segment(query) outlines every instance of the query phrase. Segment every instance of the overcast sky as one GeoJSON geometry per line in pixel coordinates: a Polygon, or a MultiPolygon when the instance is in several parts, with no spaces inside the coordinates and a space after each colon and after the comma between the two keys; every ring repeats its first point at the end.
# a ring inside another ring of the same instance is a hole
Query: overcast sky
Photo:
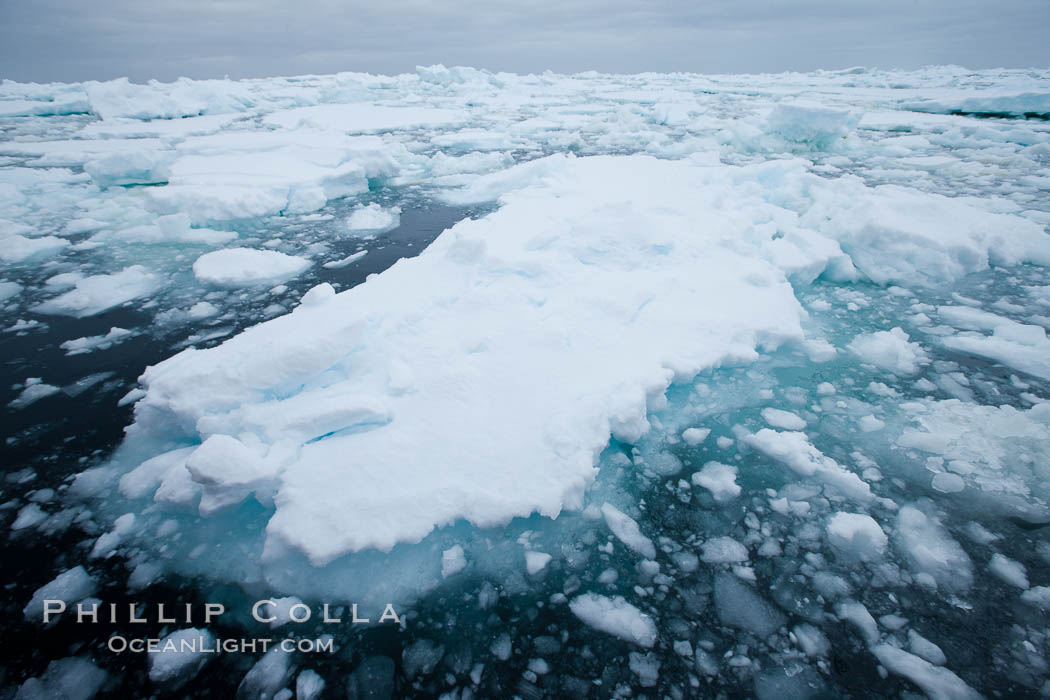
{"type": "Polygon", "coordinates": [[[530,2],[467,0],[341,0],[0,0],[0,77],[32,81],[103,79],[126,76],[136,81],[179,77],[249,77],[347,71],[394,73],[410,71],[418,64],[465,65],[516,72],[639,71],[762,72],[862,66],[911,68],[934,63],[953,63],[971,67],[1050,67],[1050,0],[703,0],[534,0],[530,2]]]}

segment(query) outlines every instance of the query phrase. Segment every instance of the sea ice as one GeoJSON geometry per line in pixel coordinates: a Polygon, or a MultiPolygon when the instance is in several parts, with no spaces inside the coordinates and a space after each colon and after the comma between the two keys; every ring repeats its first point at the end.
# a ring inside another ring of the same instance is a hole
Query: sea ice
{"type": "Polygon", "coordinates": [[[741,488],[736,482],[738,471],[736,467],[712,461],[705,464],[701,470],[693,474],[691,478],[692,483],[710,491],[715,501],[719,503],[725,503],[739,496],[741,492],[741,488]]]}
{"type": "Polygon", "coordinates": [[[76,281],[74,289],[35,306],[34,310],[39,313],[83,317],[92,316],[129,301],[153,294],[161,285],[161,280],[141,265],[132,265],[118,272],[84,277],[76,281]]]}
{"type": "Polygon", "coordinates": [[[311,265],[310,261],[300,257],[287,255],[276,251],[242,248],[232,248],[210,252],[200,256],[193,265],[193,273],[199,281],[224,287],[237,287],[276,282],[294,277],[302,272],[311,265]]]}
{"type": "Polygon", "coordinates": [[[397,227],[400,219],[400,207],[386,209],[375,203],[365,206],[356,207],[348,218],[346,223],[349,230],[354,233],[380,233],[397,227]]]}
{"type": "Polygon", "coordinates": [[[215,644],[215,639],[211,632],[205,629],[186,628],[175,631],[160,640],[157,652],[148,655],[150,680],[156,683],[173,687],[181,685],[195,677],[205,665],[216,656],[211,650],[215,644]]]}
{"type": "MultiPolygon", "coordinates": [[[[45,606],[45,600],[61,601],[68,606],[94,594],[98,585],[95,579],[87,573],[83,566],[76,566],[61,573],[52,581],[38,589],[23,609],[23,613],[27,621],[39,623],[44,622],[45,606]]],[[[52,623],[56,617],[52,616],[52,623]]]]}
{"type": "Polygon", "coordinates": [[[898,375],[908,376],[916,374],[922,366],[929,363],[929,357],[918,343],[909,342],[909,336],[898,326],[889,331],[881,331],[857,336],[848,346],[862,361],[898,375]]]}
{"type": "Polygon", "coordinates": [[[828,542],[837,550],[848,558],[870,561],[881,557],[887,548],[888,539],[879,524],[868,515],[844,512],[836,512],[827,523],[828,542]]]}
{"type": "Polygon", "coordinates": [[[587,625],[601,631],[646,648],[652,648],[657,638],[657,628],[653,619],[619,596],[611,598],[591,593],[587,593],[573,598],[569,605],[572,612],[587,625]]]}
{"type": "Polygon", "coordinates": [[[651,540],[642,534],[637,522],[629,516],[620,511],[609,503],[604,503],[601,508],[602,515],[607,525],[614,535],[628,547],[648,559],[655,559],[656,553],[655,547],[651,540]]]}

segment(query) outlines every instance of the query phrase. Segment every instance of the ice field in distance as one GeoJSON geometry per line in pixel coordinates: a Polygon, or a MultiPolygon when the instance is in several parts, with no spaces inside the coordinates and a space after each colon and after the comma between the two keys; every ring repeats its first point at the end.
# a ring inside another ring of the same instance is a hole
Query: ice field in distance
{"type": "MultiPolygon", "coordinates": [[[[434,614],[466,616],[513,595],[540,601],[561,618],[559,647],[594,654],[592,638],[620,645],[629,662],[615,686],[699,693],[745,688],[763,699],[843,693],[842,658],[880,671],[864,681],[939,698],[981,697],[1000,687],[1035,695],[1050,688],[1047,633],[1050,610],[1050,233],[1050,72],[933,67],[913,72],[868,70],[749,76],[552,74],[523,76],[433,65],[399,77],[352,74],[256,80],[0,85],[0,326],[5,334],[99,357],[144,336],[171,349],[133,383],[92,375],[74,387],[43,376],[12,376],[11,413],[82,395],[135,408],[120,447],[71,466],[50,487],[10,485],[7,510],[12,536],[81,534],[85,554],[46,585],[70,604],[96,594],[104,562],[122,561],[129,591],[182,575],[310,601],[419,604],[454,590],[466,596],[434,614]],[[422,250],[349,285],[327,276],[371,263],[413,212],[433,205],[471,211],[422,250]],[[146,315],[140,324],[63,336],[63,319],[101,319],[130,308],[146,315]],[[968,629],[995,635],[991,661],[973,661],[968,629]]],[[[491,671],[449,670],[455,692],[476,691],[530,640],[497,628],[472,651],[491,671]]],[[[430,692],[445,652],[420,641],[405,649],[395,676],[430,692]]],[[[529,684],[566,693],[569,673],[550,651],[526,662],[529,684]]],[[[266,657],[244,682],[274,693],[292,682],[290,661],[266,657]]],[[[162,661],[149,675],[160,685],[190,681],[204,666],[189,658],[162,661]]],[[[37,686],[80,675],[89,686],[106,673],[79,655],[66,659],[37,686]]],[[[45,595],[22,601],[29,620],[45,595]]]]}

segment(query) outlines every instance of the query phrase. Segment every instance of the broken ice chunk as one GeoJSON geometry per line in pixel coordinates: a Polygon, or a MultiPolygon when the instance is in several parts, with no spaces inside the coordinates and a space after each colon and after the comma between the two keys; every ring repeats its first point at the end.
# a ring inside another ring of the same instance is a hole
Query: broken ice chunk
{"type": "Polygon", "coordinates": [[[595,629],[647,648],[652,647],[657,637],[657,629],[654,620],[619,596],[612,598],[591,593],[587,593],[574,598],[569,605],[572,612],[587,625],[595,629]]]}
{"type": "Polygon", "coordinates": [[[641,533],[637,522],[607,502],[600,509],[607,525],[616,537],[632,550],[648,559],[654,559],[656,555],[655,547],[652,541],[641,533]]]}

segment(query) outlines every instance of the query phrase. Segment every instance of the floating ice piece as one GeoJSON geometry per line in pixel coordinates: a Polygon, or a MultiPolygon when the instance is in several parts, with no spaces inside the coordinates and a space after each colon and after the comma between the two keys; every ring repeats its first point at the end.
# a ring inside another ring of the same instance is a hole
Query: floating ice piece
{"type": "Polygon", "coordinates": [[[3,303],[16,296],[22,291],[23,287],[19,283],[8,281],[0,281],[0,303],[3,303]]]}
{"type": "Polygon", "coordinates": [[[242,680],[237,689],[237,696],[247,698],[271,698],[287,684],[294,671],[291,654],[282,650],[280,645],[275,645],[255,663],[242,680]]]}
{"type": "Polygon", "coordinates": [[[103,335],[83,337],[66,341],[60,344],[60,348],[66,351],[66,356],[88,353],[98,350],[105,350],[136,335],[134,331],[116,327],[112,327],[109,332],[103,335]]]}
{"type": "Polygon", "coordinates": [[[799,100],[778,103],[767,119],[765,130],[790,142],[802,144],[814,149],[826,150],[832,147],[853,131],[859,122],[861,115],[853,111],[830,106],[815,102],[799,100]]]}
{"type": "Polygon", "coordinates": [[[1039,587],[1033,587],[1025,591],[1021,595],[1021,599],[1026,602],[1047,611],[1050,611],[1050,586],[1041,586],[1039,587]]]}
{"type": "Polygon", "coordinates": [[[847,347],[864,362],[901,376],[916,375],[922,366],[929,363],[929,357],[919,343],[909,342],[909,337],[899,326],[887,331],[878,331],[873,333],[858,335],[847,347]]]}
{"type": "Polygon", "coordinates": [[[908,629],[908,645],[911,652],[916,655],[937,666],[942,666],[947,662],[947,658],[939,646],[924,637],[913,629],[908,629]]]}
{"type": "Polygon", "coordinates": [[[824,696],[826,687],[821,675],[815,668],[794,660],[781,666],[766,669],[756,675],[754,681],[756,700],[805,700],[824,696]]]}
{"type": "Polygon", "coordinates": [[[300,300],[300,304],[304,306],[315,306],[323,304],[335,295],[335,288],[329,283],[325,282],[314,286],[305,293],[300,300]]]}
{"type": "MultiPolygon", "coordinates": [[[[799,307],[782,275],[759,259],[742,256],[719,243],[720,223],[700,234],[704,241],[675,238],[693,226],[679,208],[697,206],[697,199],[666,188],[668,177],[700,180],[719,175],[687,164],[640,158],[555,159],[559,177],[507,198],[501,210],[485,219],[464,221],[441,236],[424,253],[319,306],[306,307],[257,327],[213,350],[183,354],[146,371],[147,396],[135,405],[147,440],[182,425],[235,435],[248,428],[269,443],[288,439],[284,426],[328,426],[310,434],[295,460],[280,474],[266,557],[276,563],[283,548],[300,549],[319,565],[347,552],[420,539],[435,526],[463,518],[484,526],[536,511],[549,515],[580,505],[584,487],[593,477],[594,457],[611,435],[636,440],[646,429],[646,397],[658,397],[677,373],[684,377],[725,358],[753,359],[755,342],[800,339],[799,307]],[[354,473],[369,507],[340,507],[330,485],[346,478],[354,473]],[[537,385],[572,398],[555,417],[535,393],[537,385]],[[735,288],[733,309],[686,301],[735,288]],[[354,420],[346,412],[345,395],[379,408],[354,420]],[[476,398],[497,387],[521,398],[483,406],[476,398]],[[393,528],[366,515],[384,511],[386,499],[400,514],[393,528]],[[660,246],[677,246],[677,254],[639,257],[628,250],[652,250],[654,234],[660,246]],[[550,366],[571,364],[565,383],[546,382],[550,366]],[[391,368],[399,362],[412,371],[411,390],[391,368]],[[493,500],[492,481],[516,484],[493,500]],[[623,207],[626,199],[647,202],[641,211],[623,207]],[[433,479],[441,479],[441,498],[434,498],[433,479]],[[770,284],[755,285],[755,275],[769,275],[770,284]],[[541,307],[534,302],[537,289],[548,299],[541,307]],[[690,340],[698,333],[709,339],[701,346],[690,340]],[[651,191],[654,201],[639,199],[638,191],[651,191]],[[313,382],[321,372],[336,382],[313,382]],[[629,322],[638,332],[616,331],[629,322]],[[537,197],[555,208],[537,208],[537,197]]],[[[750,226],[728,238],[738,244],[750,226]]]]}
{"type": "Polygon", "coordinates": [[[31,259],[38,259],[52,256],[70,245],[69,241],[55,236],[46,236],[30,238],[18,234],[0,238],[0,261],[8,263],[21,263],[31,259]]]}
{"type": "MultiPolygon", "coordinates": [[[[267,618],[271,618],[268,623],[271,629],[276,629],[293,622],[293,616],[292,607],[305,605],[300,598],[293,596],[288,596],[272,600],[274,605],[268,605],[261,609],[261,616],[267,618]]],[[[296,611],[295,615],[301,618],[304,613],[296,611]]]]}
{"type": "Polygon", "coordinates": [[[861,603],[850,598],[836,605],[836,613],[839,619],[848,621],[855,626],[869,647],[878,643],[880,636],[877,623],[865,606],[861,603]]]}
{"type": "Polygon", "coordinates": [[[86,91],[92,112],[104,120],[120,117],[139,119],[167,119],[242,111],[252,103],[246,88],[239,84],[224,80],[193,80],[182,78],[170,83],[151,81],[147,84],[132,84],[126,77],[104,82],[89,81],[83,84],[86,91]]]}
{"type": "Polygon", "coordinates": [[[29,378],[25,383],[25,387],[21,393],[7,405],[13,409],[19,409],[24,408],[32,404],[41,399],[59,392],[60,388],[52,385],[43,383],[39,378],[29,378]]]}
{"type": "Polygon", "coordinates": [[[897,543],[910,567],[918,574],[925,574],[940,587],[950,591],[964,591],[970,587],[973,575],[972,564],[966,553],[938,522],[913,506],[904,506],[899,511],[897,521],[897,543]]]}
{"type": "Polygon", "coordinates": [[[1012,92],[1002,88],[991,91],[1000,93],[989,95],[975,95],[970,91],[958,91],[958,97],[940,96],[907,103],[905,108],[920,112],[951,114],[980,114],[1014,116],[1032,116],[1045,117],[1050,114],[1050,92],[1012,92]]]}
{"type": "Polygon", "coordinates": [[[742,438],[745,443],[769,457],[783,463],[801,476],[819,479],[848,497],[860,502],[866,502],[873,498],[870,486],[853,473],[847,470],[831,458],[825,455],[811,443],[804,433],[793,431],[776,431],[766,427],[756,433],[747,435],[742,438]]]}
{"type": "Polygon", "coordinates": [[[695,446],[700,444],[707,438],[711,431],[710,429],[688,428],[682,432],[681,438],[690,446],[695,446]]]}
{"type": "Polygon", "coordinates": [[[19,512],[10,529],[15,532],[37,526],[46,521],[49,516],[47,512],[42,509],[35,503],[31,503],[22,507],[19,512]]]}
{"type": "Polygon", "coordinates": [[[862,416],[858,420],[858,427],[865,433],[873,432],[884,429],[887,423],[877,418],[871,414],[862,416]]]}
{"type": "Polygon", "coordinates": [[[300,672],[296,679],[296,700],[314,700],[320,696],[326,684],[323,678],[317,672],[307,669],[300,672]]]}
{"type": "Polygon", "coordinates": [[[807,656],[814,657],[819,657],[826,656],[830,650],[830,643],[825,635],[819,628],[807,623],[802,623],[793,628],[791,634],[799,646],[807,656]]]}
{"type": "Polygon", "coordinates": [[[1016,370],[1044,379],[1050,380],[1050,343],[1042,326],[1021,324],[1003,318],[1003,322],[995,326],[991,336],[975,335],[959,335],[943,338],[941,342],[950,349],[970,355],[990,359],[1016,370]]]}
{"type": "Polygon", "coordinates": [[[932,700],[981,700],[982,696],[948,669],[934,665],[915,655],[886,644],[882,644],[875,647],[872,651],[881,664],[892,673],[905,677],[914,683],[932,700]]]}
{"type": "Polygon", "coordinates": [[[529,575],[536,575],[545,568],[551,560],[551,555],[543,552],[531,551],[525,551],[526,570],[529,575]]]}
{"type": "Polygon", "coordinates": [[[196,227],[191,227],[191,217],[184,213],[177,213],[158,217],[155,223],[116,230],[106,230],[94,235],[90,240],[91,244],[100,243],[192,244],[209,245],[221,245],[238,237],[235,232],[196,227]]]}
{"type": "Polygon", "coordinates": [[[445,86],[456,84],[478,83],[501,86],[502,84],[498,77],[487,71],[465,66],[455,66],[448,68],[441,63],[428,66],[416,66],[415,70],[417,75],[422,82],[445,86]]]}
{"type": "Polygon", "coordinates": [[[144,149],[131,151],[115,151],[102,154],[84,163],[83,169],[99,187],[108,187],[116,185],[147,184],[167,183],[170,173],[170,167],[175,159],[175,152],[170,150],[149,150],[144,149]]]}
{"type": "Polygon", "coordinates": [[[735,575],[725,572],[718,572],[714,579],[714,600],[716,613],[722,624],[751,632],[763,640],[778,630],[786,621],[784,615],[747,584],[742,582],[735,575]]]}
{"type": "Polygon", "coordinates": [[[212,633],[205,629],[188,628],[175,631],[160,640],[157,652],[148,654],[149,668],[149,677],[152,682],[172,688],[176,688],[193,679],[209,661],[215,657],[214,651],[215,639],[212,633]]]}
{"type": "Polygon", "coordinates": [[[1047,234],[1039,224],[1016,216],[983,210],[961,198],[950,198],[893,185],[867,188],[847,175],[832,183],[815,183],[813,205],[802,214],[801,223],[836,241],[860,275],[876,283],[920,286],[953,280],[965,274],[987,269],[990,264],[1007,265],[1027,260],[1045,265],[1050,264],[1050,248],[1047,244],[1047,234]]]}
{"type": "Polygon", "coordinates": [[[276,282],[294,277],[310,267],[310,261],[304,258],[288,255],[275,251],[244,248],[231,248],[203,254],[193,264],[194,275],[199,281],[225,287],[237,287],[276,282]]]}
{"type": "Polygon", "coordinates": [[[375,202],[366,206],[358,205],[347,220],[347,228],[354,233],[381,233],[396,228],[399,224],[401,211],[400,207],[384,208],[375,202]]]}
{"type": "Polygon", "coordinates": [[[587,593],[576,597],[569,604],[570,609],[579,619],[592,628],[646,648],[652,648],[657,638],[657,630],[654,620],[619,596],[612,598],[592,593],[587,593]]]}
{"type": "Polygon", "coordinates": [[[934,475],[931,480],[931,487],[935,490],[941,493],[957,493],[965,490],[965,482],[963,478],[957,474],[945,472],[941,472],[934,475]]]}
{"type": "Polygon", "coordinates": [[[50,662],[41,676],[28,679],[20,686],[16,695],[17,700],[51,700],[57,698],[64,700],[92,700],[107,681],[108,675],[106,671],[94,665],[87,657],[70,657],[50,662]]]}
{"type": "Polygon", "coordinates": [[[126,302],[153,294],[161,285],[161,280],[141,265],[133,265],[115,273],[90,276],[77,280],[73,289],[33,307],[34,311],[45,314],[74,316],[80,318],[95,315],[126,302]]]}
{"type": "Polygon", "coordinates": [[[735,563],[749,560],[749,553],[745,546],[733,538],[725,536],[710,538],[703,545],[703,553],[700,558],[707,564],[735,563]]]}
{"type": "Polygon", "coordinates": [[[649,688],[655,687],[659,679],[659,673],[660,665],[659,658],[651,652],[643,654],[639,652],[629,652],[629,668],[638,678],[638,682],[641,687],[649,688]]]}
{"type": "Polygon", "coordinates": [[[96,541],[89,556],[92,558],[101,557],[103,558],[111,556],[126,536],[132,532],[135,522],[135,516],[131,513],[127,513],[115,519],[113,529],[99,537],[96,541]]]}
{"type": "Polygon", "coordinates": [[[443,658],[445,650],[443,646],[427,639],[420,639],[405,648],[402,654],[402,661],[405,674],[410,680],[419,675],[428,676],[443,658]]]}
{"type": "Polygon", "coordinates": [[[327,269],[341,269],[363,258],[369,252],[366,250],[361,250],[341,259],[324,263],[323,267],[327,269]]]}
{"type": "Polygon", "coordinates": [[[601,512],[607,525],[616,537],[631,549],[648,559],[654,559],[657,554],[653,542],[642,534],[636,521],[610,504],[606,503],[601,506],[601,512]]]}
{"type": "Polygon", "coordinates": [[[387,147],[378,137],[353,137],[331,132],[303,130],[295,132],[273,132],[263,131],[225,132],[187,139],[178,145],[176,161],[171,165],[168,184],[147,189],[146,196],[155,207],[164,212],[189,212],[195,223],[255,217],[281,213],[304,213],[321,209],[329,199],[363,193],[368,190],[368,179],[393,175],[399,170],[387,147]]]}
{"type": "Polygon", "coordinates": [[[989,571],[1003,581],[1009,584],[1022,589],[1029,589],[1029,584],[1028,577],[1024,565],[999,553],[994,553],[988,565],[989,571]]]}
{"type": "MultiPolygon", "coordinates": [[[[89,575],[83,566],[78,566],[59,574],[56,578],[35,591],[31,599],[23,609],[24,618],[31,622],[44,622],[45,600],[60,601],[68,606],[94,594],[97,589],[97,583],[94,578],[89,575]]],[[[56,618],[52,616],[49,621],[53,622],[56,618]]]]}
{"type": "Polygon", "coordinates": [[[462,546],[458,545],[454,546],[442,552],[441,573],[443,578],[447,578],[456,574],[463,570],[467,566],[467,561],[462,546]]]}
{"type": "Polygon", "coordinates": [[[709,490],[717,503],[724,503],[734,499],[741,494],[741,488],[736,482],[738,471],[736,467],[713,461],[705,464],[701,470],[693,474],[691,478],[692,483],[709,490]]]}
{"type": "Polygon", "coordinates": [[[806,421],[794,413],[777,408],[767,407],[762,410],[761,414],[766,423],[775,428],[780,428],[785,430],[800,431],[805,429],[807,425],[806,421]]]}
{"type": "Polygon", "coordinates": [[[827,531],[829,543],[848,558],[870,561],[879,558],[885,551],[889,540],[877,522],[868,515],[855,513],[837,512],[827,522],[827,531]]]}
{"type": "MultiPolygon", "coordinates": [[[[1011,406],[988,406],[952,399],[944,401],[925,400],[903,404],[906,414],[906,424],[896,441],[897,446],[921,451],[943,458],[949,475],[935,474],[940,487],[958,488],[960,478],[968,488],[968,495],[980,498],[997,510],[1035,522],[1045,522],[1050,513],[1042,503],[1050,496],[1050,485],[1041,466],[1050,455],[1050,442],[1047,431],[1050,421],[1050,405],[1038,404],[1027,410],[1019,410],[1011,406]]],[[[929,473],[924,470],[922,474],[923,481],[929,473]]]]}

